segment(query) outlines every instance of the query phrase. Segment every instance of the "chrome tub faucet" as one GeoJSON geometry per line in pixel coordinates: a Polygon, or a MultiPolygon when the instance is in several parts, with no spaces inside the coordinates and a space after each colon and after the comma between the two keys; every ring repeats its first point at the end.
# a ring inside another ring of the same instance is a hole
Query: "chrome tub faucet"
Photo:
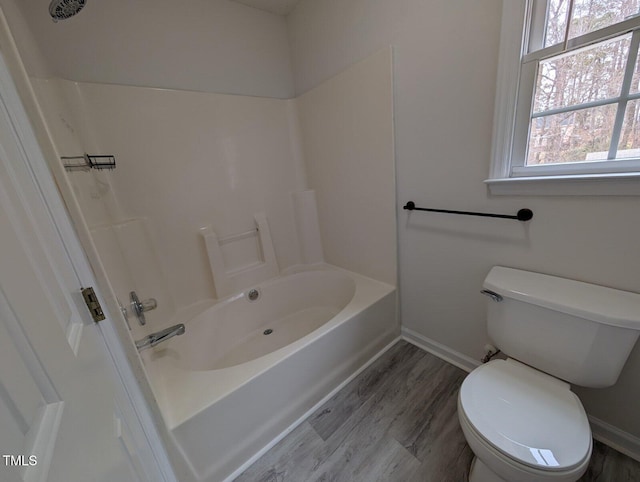
{"type": "Polygon", "coordinates": [[[185,328],[184,324],[178,324],[165,329],[158,332],[153,333],[135,342],[136,348],[140,351],[147,348],[154,347],[160,343],[169,339],[175,336],[181,335],[185,333],[185,328]]]}

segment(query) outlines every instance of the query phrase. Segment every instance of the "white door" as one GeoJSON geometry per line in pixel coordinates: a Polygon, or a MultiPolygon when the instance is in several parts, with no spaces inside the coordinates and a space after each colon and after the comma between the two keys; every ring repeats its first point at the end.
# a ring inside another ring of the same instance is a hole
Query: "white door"
{"type": "Polygon", "coordinates": [[[68,233],[73,231],[69,222],[60,223],[61,205],[53,206],[42,193],[55,188],[48,173],[36,172],[45,169],[44,162],[34,164],[28,143],[36,142],[23,112],[16,123],[16,98],[6,68],[0,58],[0,481],[100,482],[159,481],[166,480],[156,466],[149,443],[98,326],[92,320],[82,299],[79,264],[86,261],[76,245],[70,248],[68,233]]]}

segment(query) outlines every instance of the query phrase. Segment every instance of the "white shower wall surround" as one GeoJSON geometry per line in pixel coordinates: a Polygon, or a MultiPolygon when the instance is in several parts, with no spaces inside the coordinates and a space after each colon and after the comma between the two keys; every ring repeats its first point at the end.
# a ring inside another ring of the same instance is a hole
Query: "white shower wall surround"
{"type": "Polygon", "coordinates": [[[157,299],[158,305],[152,312],[145,313],[153,328],[140,325],[130,311],[129,324],[133,340],[141,339],[152,331],[156,331],[157,326],[164,325],[176,315],[175,301],[168,287],[167,277],[158,261],[159,255],[154,247],[155,243],[152,237],[148,219],[133,219],[127,221],[101,225],[90,229],[91,235],[117,298],[123,306],[128,306],[131,291],[135,291],[141,299],[152,298],[157,299]]]}
{"type": "MultiPolygon", "coordinates": [[[[106,176],[124,219],[111,219],[115,223],[128,219],[148,218],[163,271],[168,274],[167,282],[179,308],[213,297],[215,292],[203,241],[198,233],[202,226],[212,225],[221,237],[255,228],[254,213],[267,212],[279,267],[284,268],[300,263],[290,193],[301,189],[292,152],[287,101],[274,99],[71,82],[59,80],[35,81],[39,96],[51,91],[38,86],[53,83],[62,84],[75,109],[61,119],[58,112],[47,112],[50,125],[57,124],[61,130],[73,129],[84,149],[87,136],[77,128],[83,119],[98,140],[94,148],[116,155],[117,168],[106,176]]],[[[96,206],[102,202],[87,195],[88,201],[96,206]]],[[[72,182],[79,176],[70,174],[72,182]]]]}
{"type": "MultiPolygon", "coordinates": [[[[115,154],[118,166],[113,172],[99,174],[103,193],[97,196],[95,173],[71,173],[70,178],[82,203],[89,228],[144,218],[159,267],[178,310],[217,296],[200,228],[210,225],[221,239],[255,229],[254,214],[262,212],[267,216],[278,269],[325,261],[396,285],[395,206],[395,186],[392,125],[391,52],[387,48],[307,94],[303,99],[286,100],[137,87],[72,82],[58,79],[31,79],[60,152],[71,156],[85,151],[115,154]],[[349,115],[343,116],[347,99],[349,115]]],[[[149,314],[156,328],[170,320],[149,314]]],[[[137,286],[147,296],[156,296],[149,287],[137,286]]]]}

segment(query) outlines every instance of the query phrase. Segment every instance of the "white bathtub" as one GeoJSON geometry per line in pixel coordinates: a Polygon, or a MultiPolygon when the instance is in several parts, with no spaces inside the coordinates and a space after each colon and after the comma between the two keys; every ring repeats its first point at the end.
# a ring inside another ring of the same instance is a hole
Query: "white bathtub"
{"type": "Polygon", "coordinates": [[[255,301],[249,301],[248,290],[220,301],[185,322],[186,333],[167,342],[144,357],[149,377],[163,415],[194,481],[218,482],[226,479],[398,336],[399,332],[396,316],[396,295],[394,287],[341,269],[323,267],[297,272],[262,283],[255,287],[261,296],[255,301]]]}

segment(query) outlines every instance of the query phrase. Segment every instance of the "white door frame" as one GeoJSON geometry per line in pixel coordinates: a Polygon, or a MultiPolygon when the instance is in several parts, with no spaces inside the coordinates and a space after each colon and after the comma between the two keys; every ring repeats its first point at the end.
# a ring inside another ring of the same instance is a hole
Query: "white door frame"
{"type": "Polygon", "coordinates": [[[128,360],[126,351],[114,325],[117,321],[99,290],[86,254],[75,231],[46,161],[7,64],[11,65],[17,84],[21,83],[22,91],[30,91],[30,85],[4,15],[0,9],[0,110],[0,115],[4,116],[13,128],[12,135],[24,154],[23,159],[30,170],[34,181],[39,188],[41,200],[27,199],[27,203],[43,202],[46,206],[82,285],[94,287],[107,318],[98,325],[112,361],[133,410],[130,416],[135,416],[141,426],[148,444],[148,455],[143,463],[155,465],[158,469],[159,482],[178,482],[170,463],[168,456],[148,405],[144,397],[131,365],[128,360]]]}

